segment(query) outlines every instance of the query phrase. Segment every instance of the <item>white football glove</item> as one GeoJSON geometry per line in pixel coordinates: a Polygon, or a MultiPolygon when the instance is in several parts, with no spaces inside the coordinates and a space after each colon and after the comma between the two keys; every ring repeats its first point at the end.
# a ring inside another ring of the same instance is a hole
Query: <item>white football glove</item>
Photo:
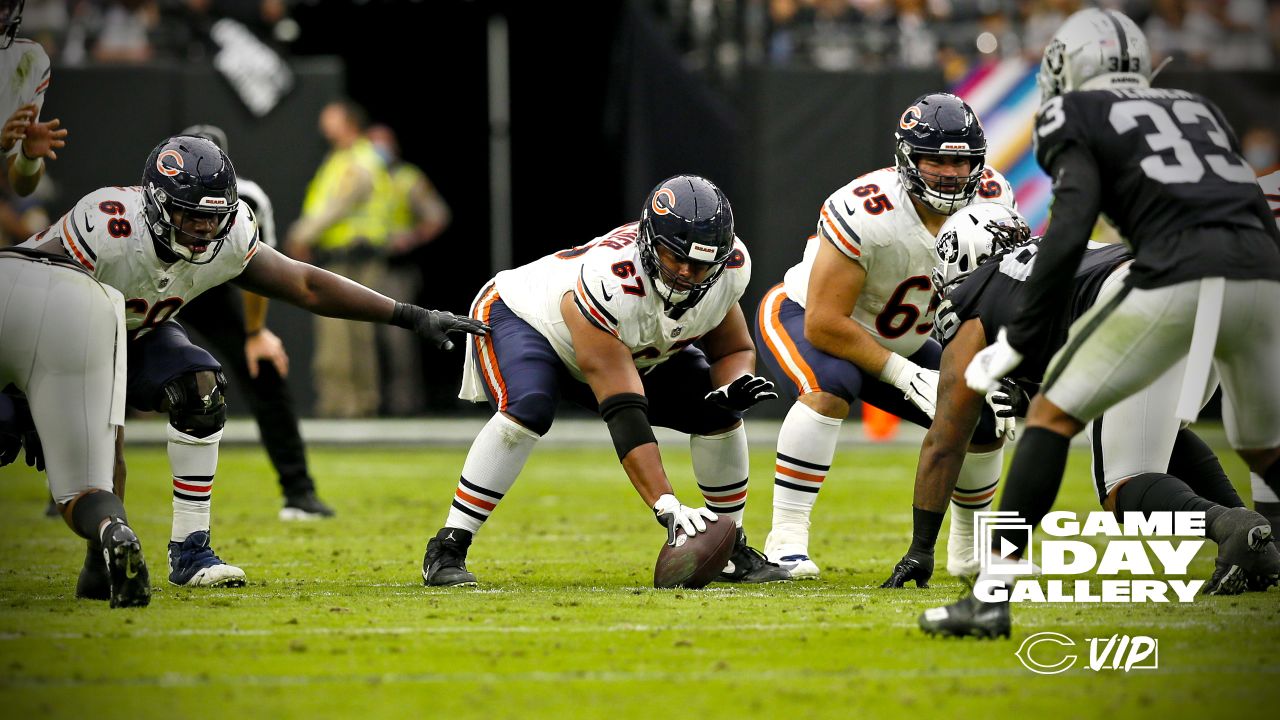
{"type": "Polygon", "coordinates": [[[667,529],[668,537],[667,544],[675,546],[677,527],[682,528],[687,536],[692,536],[707,529],[706,521],[716,522],[719,517],[706,508],[692,508],[682,505],[673,494],[663,494],[653,506],[656,520],[667,529]]]}
{"type": "Polygon", "coordinates": [[[1021,363],[1023,355],[1008,343],[1005,329],[1001,327],[996,342],[980,351],[969,364],[965,372],[966,383],[973,391],[986,394],[999,389],[1001,378],[1007,375],[1021,363]]]}
{"type": "Polygon", "coordinates": [[[936,411],[937,390],[939,375],[938,371],[926,369],[900,355],[893,352],[882,370],[880,379],[896,387],[904,393],[905,398],[933,419],[936,411]]]}

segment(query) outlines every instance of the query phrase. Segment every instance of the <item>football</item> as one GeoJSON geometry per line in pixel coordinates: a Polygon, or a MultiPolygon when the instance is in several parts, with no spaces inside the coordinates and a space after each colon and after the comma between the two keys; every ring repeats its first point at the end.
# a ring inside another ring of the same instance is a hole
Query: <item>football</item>
{"type": "Polygon", "coordinates": [[[702,588],[714,580],[727,564],[737,536],[735,523],[731,519],[723,517],[715,522],[708,522],[706,531],[688,537],[681,529],[677,529],[675,545],[663,544],[654,571],[654,588],[702,588]]]}

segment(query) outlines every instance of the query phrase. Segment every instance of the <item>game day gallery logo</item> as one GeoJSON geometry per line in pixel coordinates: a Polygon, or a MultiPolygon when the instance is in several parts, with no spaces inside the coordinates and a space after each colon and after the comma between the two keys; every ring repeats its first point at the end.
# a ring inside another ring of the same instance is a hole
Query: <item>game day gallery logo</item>
{"type": "Polygon", "coordinates": [[[1204,512],[1124,513],[1123,525],[1109,512],[1090,512],[1082,519],[1074,512],[1050,512],[1039,525],[1049,538],[1033,544],[1033,526],[1013,511],[976,512],[975,552],[984,570],[973,591],[981,601],[1107,603],[1192,602],[1205,581],[1186,579],[1188,567],[1206,541],[1204,512]],[[1095,590],[1089,578],[1057,579],[1065,576],[1095,576],[1103,579],[1095,590]],[[1021,557],[1016,556],[1019,545],[1024,548],[1021,557]]]}

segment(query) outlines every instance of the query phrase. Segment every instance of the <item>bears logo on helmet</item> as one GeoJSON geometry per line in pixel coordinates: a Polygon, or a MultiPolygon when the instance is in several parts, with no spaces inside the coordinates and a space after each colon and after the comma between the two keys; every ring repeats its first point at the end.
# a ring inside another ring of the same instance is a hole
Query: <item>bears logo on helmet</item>
{"type": "Polygon", "coordinates": [[[159,155],[156,162],[156,167],[159,172],[166,176],[171,177],[177,176],[182,170],[184,166],[184,162],[181,154],[173,150],[167,150],[159,155]],[[169,159],[172,163],[165,163],[169,159]]]}
{"type": "Polygon", "coordinates": [[[665,187],[661,187],[653,194],[652,207],[654,212],[660,215],[665,215],[671,212],[671,209],[675,207],[676,203],[675,196],[672,190],[665,187]]]}
{"type": "Polygon", "coordinates": [[[142,182],[144,214],[150,231],[157,245],[171,255],[194,264],[206,264],[214,260],[235,223],[239,202],[235,172],[230,160],[223,151],[207,139],[190,136],[175,136],[164,141],[153,150],[144,167],[142,182]],[[209,236],[197,236],[183,229],[183,220],[201,216],[213,218],[213,230],[209,236]]]}
{"type": "Polygon", "coordinates": [[[720,278],[734,251],[733,216],[729,201],[718,187],[704,178],[692,175],[677,175],[662,182],[651,192],[642,212],[637,242],[642,266],[652,281],[657,294],[670,306],[685,308],[694,306],[720,278]],[[658,247],[663,248],[678,261],[701,266],[699,272],[706,270],[701,280],[693,281],[680,275],[661,261],[658,255],[658,247]]]}

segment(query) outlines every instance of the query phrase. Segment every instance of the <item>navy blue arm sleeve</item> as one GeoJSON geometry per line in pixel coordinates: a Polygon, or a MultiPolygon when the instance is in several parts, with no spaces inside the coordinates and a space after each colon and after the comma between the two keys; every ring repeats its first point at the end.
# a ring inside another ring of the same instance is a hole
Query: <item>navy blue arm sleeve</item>
{"type": "Polygon", "coordinates": [[[1007,330],[1007,339],[1012,347],[1024,352],[1042,343],[1041,333],[1052,325],[1052,318],[1069,303],[1074,276],[1085,251],[1100,210],[1101,197],[1098,168],[1091,154],[1079,145],[1070,145],[1055,155],[1050,173],[1054,179],[1054,199],[1050,224],[1039,246],[1034,268],[1028,281],[1021,310],[1007,330]]]}

